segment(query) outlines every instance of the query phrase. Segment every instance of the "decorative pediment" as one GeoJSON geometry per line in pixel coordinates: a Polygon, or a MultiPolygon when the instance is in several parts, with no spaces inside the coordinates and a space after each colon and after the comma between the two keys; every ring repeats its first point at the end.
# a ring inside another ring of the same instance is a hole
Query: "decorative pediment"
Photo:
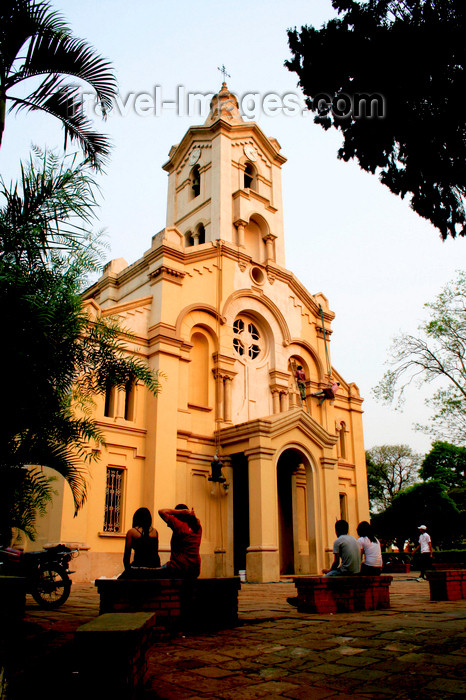
{"type": "Polygon", "coordinates": [[[336,443],[338,438],[327,431],[311,416],[301,409],[278,414],[270,418],[272,424],[270,432],[271,437],[275,438],[296,428],[302,432],[306,438],[311,440],[316,443],[319,447],[326,448],[332,448],[336,443]]]}
{"type": "Polygon", "coordinates": [[[243,442],[249,440],[272,440],[296,429],[300,431],[306,439],[310,440],[321,448],[333,448],[339,437],[328,432],[314,419],[301,409],[294,410],[264,418],[246,422],[235,426],[222,429],[220,433],[220,439],[223,447],[232,444],[243,442]]]}

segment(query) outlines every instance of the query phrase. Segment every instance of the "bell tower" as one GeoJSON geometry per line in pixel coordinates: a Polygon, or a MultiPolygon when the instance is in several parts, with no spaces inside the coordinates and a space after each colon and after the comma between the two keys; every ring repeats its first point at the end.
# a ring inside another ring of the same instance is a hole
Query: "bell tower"
{"type": "Polygon", "coordinates": [[[171,148],[168,161],[163,167],[169,178],[166,228],[176,228],[182,236],[185,248],[201,245],[220,239],[239,248],[257,264],[272,262],[285,267],[282,206],[281,167],[287,160],[280,152],[280,144],[273,138],[268,138],[256,123],[245,121],[240,114],[237,98],[231,93],[224,81],[219,93],[212,98],[209,114],[203,126],[190,127],[181,142],[171,148]]]}

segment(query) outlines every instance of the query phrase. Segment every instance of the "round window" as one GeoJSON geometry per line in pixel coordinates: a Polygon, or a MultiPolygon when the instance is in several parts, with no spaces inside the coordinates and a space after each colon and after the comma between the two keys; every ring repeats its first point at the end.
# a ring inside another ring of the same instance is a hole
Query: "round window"
{"type": "Polygon", "coordinates": [[[265,276],[264,273],[262,269],[258,267],[252,267],[250,272],[251,276],[251,277],[256,284],[263,284],[265,280],[265,276]]]}
{"type": "Polygon", "coordinates": [[[243,359],[255,360],[261,354],[263,343],[260,332],[255,324],[245,319],[237,318],[233,325],[234,336],[233,341],[233,347],[236,353],[243,359]]]}

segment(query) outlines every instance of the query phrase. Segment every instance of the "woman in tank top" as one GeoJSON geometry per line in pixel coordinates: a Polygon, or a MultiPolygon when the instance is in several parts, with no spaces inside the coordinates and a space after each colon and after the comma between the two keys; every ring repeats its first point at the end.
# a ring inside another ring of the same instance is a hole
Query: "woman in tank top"
{"type": "Polygon", "coordinates": [[[147,508],[141,507],[134,514],[132,523],[132,527],[126,534],[126,539],[123,560],[125,570],[125,574],[133,572],[139,567],[150,568],[155,568],[160,567],[160,560],[158,552],[158,533],[156,529],[152,527],[152,517],[150,512],[147,508]],[[131,552],[134,551],[133,561],[131,563],[131,552]]]}

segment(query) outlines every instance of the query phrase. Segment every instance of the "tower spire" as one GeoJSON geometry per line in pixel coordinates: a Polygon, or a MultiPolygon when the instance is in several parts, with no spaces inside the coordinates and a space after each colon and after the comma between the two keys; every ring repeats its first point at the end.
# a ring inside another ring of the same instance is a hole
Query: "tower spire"
{"type": "MultiPolygon", "coordinates": [[[[220,119],[222,119],[231,123],[239,124],[243,123],[243,119],[239,110],[239,105],[236,97],[228,88],[226,82],[223,82],[221,89],[212,99],[210,105],[210,112],[204,125],[209,125],[220,119]]],[[[217,69],[222,72],[224,78],[229,75],[226,70],[225,65],[217,69]]]]}
{"type": "Polygon", "coordinates": [[[222,66],[217,68],[222,74],[223,76],[223,80],[222,87],[225,86],[226,88],[226,76],[231,77],[231,76],[227,71],[223,63],[222,66]]]}

